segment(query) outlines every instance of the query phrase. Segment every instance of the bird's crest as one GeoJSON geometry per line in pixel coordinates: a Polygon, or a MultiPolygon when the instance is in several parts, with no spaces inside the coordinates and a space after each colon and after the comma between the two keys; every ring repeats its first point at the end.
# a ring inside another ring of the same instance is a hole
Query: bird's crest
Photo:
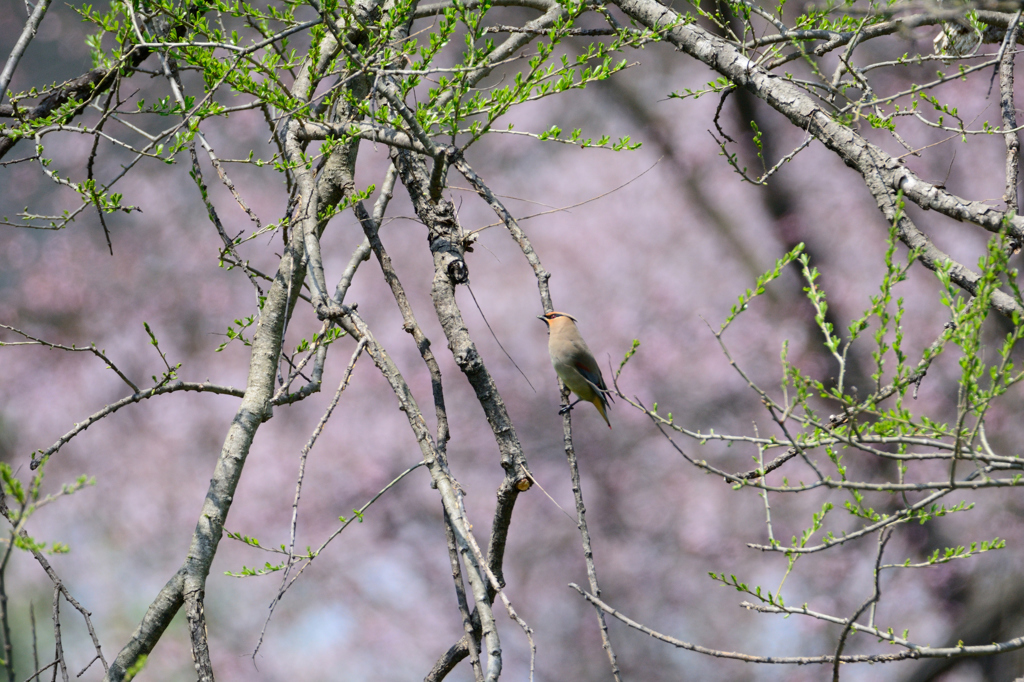
{"type": "Polygon", "coordinates": [[[537,317],[548,324],[555,319],[560,317],[564,317],[569,319],[573,321],[574,323],[577,322],[576,318],[568,314],[556,311],[553,311],[537,317]]]}

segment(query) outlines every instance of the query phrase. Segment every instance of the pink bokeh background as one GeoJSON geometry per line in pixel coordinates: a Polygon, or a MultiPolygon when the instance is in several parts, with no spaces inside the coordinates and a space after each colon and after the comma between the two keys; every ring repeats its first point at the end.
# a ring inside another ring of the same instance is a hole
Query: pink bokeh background
{"type": "MultiPolygon", "coordinates": [[[[602,365],[617,365],[635,338],[642,344],[619,386],[692,429],[749,435],[777,433],[752,391],[730,367],[712,334],[740,294],[796,241],[807,242],[836,318],[844,323],[861,313],[884,271],[886,225],[856,173],[814,143],[761,190],[739,181],[708,134],[718,99],[667,100],[668,92],[700,88],[713,74],[664,46],[651,46],[621,79],[514,110],[517,131],[583,127],[588,137],[628,135],[645,145],[635,152],[592,151],[497,134],[470,149],[468,161],[516,214],[549,272],[555,308],[572,313],[602,365]],[[793,198],[788,214],[773,218],[767,203],[780,190],[793,198]],[[644,102],[645,119],[630,114],[627,96],[644,102]]],[[[215,353],[229,324],[256,312],[254,291],[242,273],[217,267],[220,243],[180,154],[175,165],[144,164],[117,188],[142,212],[109,216],[113,258],[93,211],[59,232],[0,228],[0,322],[55,343],[99,346],[138,386],[148,387],[164,367],[142,326],[148,322],[182,379],[245,387],[249,354],[238,341],[215,353]]],[[[759,615],[738,606],[747,598],[710,580],[709,570],[775,591],[786,569],[785,558],[745,547],[767,541],[763,503],[753,490],[737,491],[687,465],[643,415],[619,401],[609,430],[586,404],[574,412],[573,426],[603,597],[629,617],[690,643],[763,655],[815,655],[831,652],[839,628],[805,618],[759,615]]],[[[279,605],[255,662],[251,657],[280,576],[236,579],[223,574],[277,559],[232,541],[223,540],[208,583],[207,612],[215,670],[221,680],[404,680],[421,677],[462,632],[451,582],[438,497],[420,469],[398,484],[323,553],[279,605]]],[[[181,563],[237,398],[179,393],[129,406],[75,438],[46,466],[46,493],[84,473],[96,484],[38,511],[27,527],[33,538],[69,544],[71,552],[49,559],[74,596],[92,612],[108,661],[123,646],[156,593],[181,563]]],[[[466,289],[457,291],[464,317],[505,400],[535,476],[563,509],[573,509],[554,379],[535,281],[518,248],[501,226],[487,228],[467,260],[474,294],[497,337],[537,390],[533,391],[493,340],[466,289]]],[[[587,582],[576,524],[535,488],[518,500],[505,561],[507,593],[538,641],[536,680],[596,680],[610,677],[593,611],[567,584],[587,582]]],[[[989,492],[962,496],[979,508],[896,534],[885,555],[893,564],[937,546],[1003,537],[1009,549],[943,567],[887,574],[876,622],[910,628],[913,641],[940,645],[963,625],[964,596],[979,585],[996,595],[1021,557],[1020,496],[989,492]]],[[[376,368],[364,357],[307,464],[296,546],[314,546],[420,455],[404,416],[376,368]]],[[[0,353],[0,456],[25,481],[32,452],[49,447],[75,423],[132,391],[94,356],[33,347],[5,347],[0,353]]],[[[478,538],[486,539],[502,469],[480,406],[448,352],[429,297],[431,255],[403,188],[398,186],[382,236],[443,371],[452,437],[448,452],[478,538]]],[[[287,540],[299,453],[336,389],[353,344],[344,338],[331,351],[321,393],[276,413],[258,432],[226,526],[274,547],[287,540]]],[[[733,358],[760,386],[778,391],[780,345],[788,339],[790,360],[823,381],[835,373],[792,268],[724,336],[733,358]]],[[[672,649],[611,619],[608,627],[627,680],[819,680],[829,673],[822,667],[753,666],[672,649]]],[[[872,540],[854,548],[802,558],[784,586],[785,601],[846,618],[871,594],[872,540]]],[[[997,201],[1002,194],[1003,140],[993,137],[943,143],[905,161],[919,174],[964,197],[997,201]]],[[[430,406],[429,378],[374,260],[361,266],[348,296],[397,362],[423,408],[430,406]]],[[[54,4],[11,87],[15,91],[77,75],[89,67],[83,25],[68,7],[54,4]]],[[[31,674],[29,603],[34,607],[43,664],[52,653],[51,584],[30,556],[16,551],[7,575],[19,679],[31,674]]],[[[77,197],[55,186],[30,162],[0,168],[0,215],[76,209],[77,197]]],[[[906,298],[906,345],[914,361],[946,322],[934,276],[917,265],[897,292],[906,298]]],[[[244,112],[202,127],[221,158],[271,155],[261,114],[244,112]]],[[[230,163],[233,181],[265,225],[279,220],[288,198],[280,174],[230,163]]],[[[141,679],[178,680],[193,675],[184,618],[179,615],[151,656],[141,679]]],[[[987,234],[911,207],[912,217],[947,251],[971,266],[982,253],[987,234]]],[[[956,403],[957,354],[951,350],[934,365],[911,407],[948,420],[956,403]]],[[[363,235],[350,212],[333,220],[322,241],[327,282],[333,287],[363,235]]],[[[819,492],[772,499],[776,538],[799,534],[830,494],[819,492]]],[[[679,440],[686,452],[733,472],[751,469],[755,448],[679,440]]],[[[998,452],[1017,454],[1019,389],[990,415],[988,438],[998,452]]],[[[527,679],[530,656],[523,633],[496,607],[508,679],[527,679]]],[[[967,115],[998,121],[997,97],[986,98],[987,76],[947,87],[967,115]]],[[[92,138],[65,135],[46,150],[63,173],[80,178],[92,138]]],[[[448,180],[466,230],[494,223],[494,215],[453,172],[448,180]]],[[[205,178],[228,233],[252,232],[253,226],[204,162],[205,178]]],[[[75,673],[93,656],[80,619],[62,604],[63,638],[75,673]]],[[[276,231],[245,244],[241,253],[263,272],[273,273],[282,239],[276,231]]],[[[914,663],[844,668],[844,680],[899,680],[912,674],[914,663]]],[[[7,55],[24,19],[22,4],[0,0],[0,53],[7,55]]],[[[360,153],[358,182],[381,184],[387,151],[366,143],[360,153]]],[[[779,115],[761,110],[774,146],[785,154],[803,140],[779,115]]],[[[289,327],[288,349],[320,327],[310,309],[300,307],[289,327]]],[[[942,141],[948,134],[920,127],[903,134],[915,147],[942,141]]],[[[879,50],[925,49],[932,34],[923,31],[879,50]]],[[[103,145],[96,166],[110,176],[123,157],[103,145]]],[[[879,467],[859,453],[845,454],[852,470],[868,475],[879,467]]],[[[894,140],[862,125],[861,132],[893,154],[903,153],[894,140]]],[[[722,121],[731,136],[750,138],[729,105],[722,121]]],[[[978,664],[967,663],[943,679],[981,680],[978,664]]],[[[164,93],[164,82],[139,80],[148,101],[164,93]]],[[[835,510],[831,530],[854,529],[855,520],[835,510]]],[[[870,374],[868,338],[852,356],[870,374]]],[[[813,475],[795,460],[790,481],[813,475]]],[[[874,642],[853,638],[851,648],[875,651],[874,642]]],[[[447,679],[473,679],[465,663],[447,679]]],[[[29,154],[24,142],[7,159],[29,154]]],[[[102,677],[96,664],[81,679],[102,677]]],[[[884,84],[900,90],[903,74],[884,84]]],[[[0,341],[20,340],[0,329],[0,341]]]]}

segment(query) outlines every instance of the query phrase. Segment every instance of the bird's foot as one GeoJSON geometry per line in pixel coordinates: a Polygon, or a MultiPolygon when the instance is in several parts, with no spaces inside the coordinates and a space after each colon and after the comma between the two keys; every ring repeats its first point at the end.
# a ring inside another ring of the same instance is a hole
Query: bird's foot
{"type": "Polygon", "coordinates": [[[561,407],[558,413],[559,415],[563,415],[569,412],[570,412],[573,407],[573,405],[569,405],[561,407]]]}

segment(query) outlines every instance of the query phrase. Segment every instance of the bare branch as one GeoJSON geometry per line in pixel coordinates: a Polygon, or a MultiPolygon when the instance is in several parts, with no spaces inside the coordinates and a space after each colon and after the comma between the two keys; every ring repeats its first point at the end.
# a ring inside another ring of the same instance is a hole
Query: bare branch
{"type": "MultiPolygon", "coordinates": [[[[268,613],[258,641],[252,655],[254,659],[262,643],[266,629],[274,613],[276,607],[298,575],[290,580],[292,567],[295,562],[295,547],[297,532],[299,505],[308,455],[340,400],[341,395],[348,386],[355,364],[367,344],[365,337],[356,345],[337,390],[300,454],[299,470],[296,481],[296,488],[293,502],[289,538],[280,589],[268,608],[268,613]]],[[[306,565],[312,561],[311,557],[306,565]]]]}
{"type": "Polygon", "coordinates": [[[0,73],[0,102],[1,104],[7,92],[8,87],[20,60],[31,41],[35,36],[38,28],[45,15],[51,0],[38,0],[5,64],[3,69],[0,73]]]}
{"type": "Polygon", "coordinates": [[[445,510],[452,522],[451,527],[456,536],[481,622],[481,629],[487,655],[486,680],[492,682],[500,675],[502,665],[501,650],[487,588],[486,569],[477,562],[471,549],[471,527],[465,517],[459,496],[457,483],[448,470],[444,459],[439,453],[430,435],[424,418],[406,382],[390,357],[374,338],[356,311],[343,305],[343,316],[339,318],[339,323],[353,338],[360,340],[367,339],[366,350],[391,387],[413,431],[434,484],[440,495],[445,510]]]}
{"type": "Polygon", "coordinates": [[[36,469],[43,460],[56,452],[73,438],[101,419],[128,405],[159,395],[181,391],[205,392],[238,397],[244,397],[245,392],[239,389],[204,383],[187,382],[177,380],[130,395],[116,402],[89,416],[65,434],[53,445],[45,450],[34,452],[31,468],[36,469]]]}
{"type": "MultiPolygon", "coordinates": [[[[590,592],[600,598],[600,592],[589,532],[586,521],[586,513],[575,450],[572,439],[571,422],[571,412],[566,412],[563,417],[563,444],[570,471],[573,492],[576,504],[577,524],[581,537],[590,592]]],[[[603,611],[595,606],[603,647],[608,658],[612,675],[617,682],[622,682],[616,655],[612,645],[603,611]]],[[[563,386],[562,391],[563,404],[568,404],[569,390],[563,386]]]]}
{"type": "Polygon", "coordinates": [[[839,682],[842,653],[844,649],[848,636],[852,630],[852,625],[869,607],[873,607],[879,600],[881,596],[880,581],[881,572],[880,567],[884,549],[891,536],[892,528],[888,527],[882,530],[879,535],[878,546],[874,570],[873,594],[860,606],[856,612],[847,619],[839,639],[833,661],[833,682],[839,682]]]}
{"type": "Polygon", "coordinates": [[[1007,44],[1015,46],[1020,29],[1021,12],[1018,10],[1007,33],[1001,49],[1001,57],[999,66],[1000,90],[1000,104],[1004,133],[1004,140],[1007,152],[1005,166],[1006,184],[1003,199],[1006,204],[1008,213],[1016,214],[1019,210],[1018,184],[1020,143],[1017,128],[1014,98],[1014,49],[1005,49],[1007,44]]]}
{"type": "MultiPolygon", "coordinates": [[[[923,208],[934,210],[956,220],[969,222],[997,233],[1006,226],[1018,238],[1024,234],[1024,216],[1011,216],[983,202],[965,200],[923,180],[897,160],[866,140],[854,130],[836,121],[815,101],[786,79],[778,78],[740,53],[736,47],[720,37],[713,35],[696,23],[686,23],[676,12],[652,0],[618,0],[614,3],[631,18],[652,29],[669,26],[664,35],[668,42],[750,91],[786,117],[796,126],[812,135],[862,175],[886,220],[892,224],[897,215],[896,196],[898,192],[923,208]]],[[[950,276],[955,283],[971,293],[976,291],[980,276],[943,253],[904,215],[898,223],[900,239],[909,247],[919,251],[922,263],[933,270],[952,262],[950,276]]],[[[1007,294],[996,290],[991,299],[991,307],[1005,315],[1024,314],[1024,309],[1007,294]]]]}
{"type": "Polygon", "coordinates": [[[137,393],[140,389],[120,371],[108,357],[93,344],[88,347],[66,346],[58,344],[54,344],[32,336],[16,328],[4,324],[0,324],[0,328],[7,329],[29,340],[28,342],[4,342],[0,341],[0,347],[7,346],[30,345],[39,345],[54,349],[72,352],[91,352],[102,360],[107,364],[108,368],[115,372],[123,381],[137,393]]]}

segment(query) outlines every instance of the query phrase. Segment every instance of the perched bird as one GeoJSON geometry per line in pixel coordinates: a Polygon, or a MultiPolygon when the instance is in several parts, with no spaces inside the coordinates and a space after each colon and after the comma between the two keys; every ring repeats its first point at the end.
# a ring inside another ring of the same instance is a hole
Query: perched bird
{"type": "Polygon", "coordinates": [[[552,363],[557,375],[575,395],[579,398],[559,412],[564,414],[578,402],[585,401],[593,403],[611,429],[606,410],[611,398],[596,360],[577,329],[575,317],[559,312],[549,312],[537,318],[547,323],[549,334],[548,348],[552,363]]]}

